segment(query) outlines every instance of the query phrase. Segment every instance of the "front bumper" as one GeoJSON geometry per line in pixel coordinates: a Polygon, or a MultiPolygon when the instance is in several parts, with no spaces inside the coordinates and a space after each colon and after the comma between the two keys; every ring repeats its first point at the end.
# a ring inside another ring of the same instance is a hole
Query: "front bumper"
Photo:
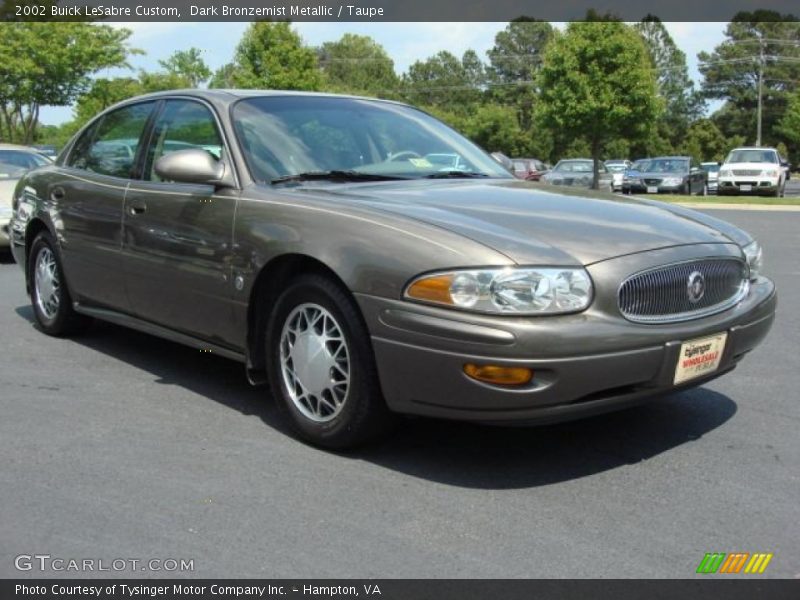
{"type": "Polygon", "coordinates": [[[641,183],[632,183],[627,185],[631,192],[637,194],[654,193],[652,192],[648,192],[648,188],[656,188],[656,193],[660,194],[679,193],[685,191],[685,184],[683,183],[666,185],[660,184],[654,186],[641,183]]]}
{"type": "Polygon", "coordinates": [[[779,189],[780,184],[780,180],[753,178],[720,179],[718,182],[718,195],[750,195],[773,194],[779,189]]]}
{"type": "Polygon", "coordinates": [[[358,294],[357,298],[370,329],[383,393],[389,407],[395,412],[453,419],[497,423],[535,423],[567,420],[627,407],[653,397],[703,383],[733,369],[743,356],[763,340],[773,323],[777,300],[773,282],[761,277],[741,304],[724,312],[698,320],[666,325],[638,325],[591,308],[583,314],[534,318],[479,316],[358,294]],[[682,342],[721,332],[729,332],[719,369],[709,376],[677,387],[672,383],[682,342]],[[474,381],[462,372],[465,363],[529,367],[535,374],[532,383],[519,387],[502,387],[474,381]]]}

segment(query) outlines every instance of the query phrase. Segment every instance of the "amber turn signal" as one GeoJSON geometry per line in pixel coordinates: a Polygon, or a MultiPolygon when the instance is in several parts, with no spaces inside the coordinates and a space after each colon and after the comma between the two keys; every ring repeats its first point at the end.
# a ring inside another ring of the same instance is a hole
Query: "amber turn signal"
{"type": "Polygon", "coordinates": [[[450,293],[450,288],[452,281],[452,275],[442,275],[417,280],[408,288],[407,293],[408,296],[415,299],[452,305],[453,303],[450,293]]]}
{"type": "Polygon", "coordinates": [[[464,371],[468,376],[476,380],[497,385],[523,385],[529,383],[533,377],[533,370],[523,367],[506,367],[490,365],[486,365],[464,364],[464,371]]]}

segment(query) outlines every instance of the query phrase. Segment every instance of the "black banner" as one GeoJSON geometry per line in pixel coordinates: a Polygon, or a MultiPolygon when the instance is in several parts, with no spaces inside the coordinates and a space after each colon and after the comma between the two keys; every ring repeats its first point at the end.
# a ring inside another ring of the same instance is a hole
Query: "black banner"
{"type": "Polygon", "coordinates": [[[206,21],[210,22],[270,20],[367,22],[375,21],[396,22],[501,22],[524,16],[550,21],[584,20],[590,10],[602,15],[612,15],[627,21],[637,21],[649,14],[656,15],[663,21],[727,21],[739,11],[775,11],[774,18],[798,12],[796,0],[654,0],[639,3],[626,0],[574,0],[570,1],[492,0],[380,0],[41,0],[4,0],[1,13],[5,20],[101,20],[127,22],[132,21],[206,21]]]}
{"type": "Polygon", "coordinates": [[[630,598],[653,600],[679,598],[683,600],[722,598],[726,600],[793,599],[800,597],[800,580],[738,579],[645,580],[232,580],[0,580],[0,599],[13,599],[63,600],[80,598],[106,600],[189,600],[250,600],[303,598],[309,600],[336,598],[370,598],[384,600],[495,600],[539,600],[562,599],[624,600],[630,598]]]}

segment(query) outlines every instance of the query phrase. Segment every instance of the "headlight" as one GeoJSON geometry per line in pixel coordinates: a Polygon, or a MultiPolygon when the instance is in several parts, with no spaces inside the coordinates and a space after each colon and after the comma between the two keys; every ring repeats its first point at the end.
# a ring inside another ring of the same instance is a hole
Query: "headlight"
{"type": "Polygon", "coordinates": [[[763,170],[761,175],[764,177],[768,177],[772,178],[774,177],[778,177],[778,171],[773,169],[765,169],[767,170],[763,170]]]}
{"type": "Polygon", "coordinates": [[[745,255],[750,272],[750,277],[751,281],[757,279],[763,267],[763,254],[762,249],[757,241],[753,241],[742,249],[745,255]]]}
{"type": "Polygon", "coordinates": [[[554,314],[577,312],[589,307],[592,297],[592,284],[588,273],[581,268],[510,268],[465,270],[437,273],[423,276],[412,281],[405,291],[405,298],[477,312],[525,315],[554,314]]]}
{"type": "Polygon", "coordinates": [[[670,186],[679,185],[683,182],[682,178],[671,177],[667,177],[662,180],[662,184],[665,185],[670,186]]]}
{"type": "Polygon", "coordinates": [[[721,169],[719,173],[720,177],[731,177],[732,175],[732,171],[728,169],[721,169]]]}

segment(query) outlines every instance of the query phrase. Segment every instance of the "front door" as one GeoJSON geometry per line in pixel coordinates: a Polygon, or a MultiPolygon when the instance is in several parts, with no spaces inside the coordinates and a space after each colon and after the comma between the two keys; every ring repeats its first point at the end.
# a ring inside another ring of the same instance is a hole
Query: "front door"
{"type": "Polygon", "coordinates": [[[131,182],[126,196],[124,222],[124,245],[126,285],[134,314],[145,320],[225,346],[232,346],[235,337],[232,332],[231,305],[232,295],[231,266],[233,225],[237,196],[235,192],[215,193],[214,186],[176,183],[161,180],[154,170],[155,162],[165,154],[191,148],[202,148],[218,158],[222,158],[224,145],[214,114],[205,104],[192,100],[166,100],[154,123],[143,163],[141,180],[131,182]]]}

